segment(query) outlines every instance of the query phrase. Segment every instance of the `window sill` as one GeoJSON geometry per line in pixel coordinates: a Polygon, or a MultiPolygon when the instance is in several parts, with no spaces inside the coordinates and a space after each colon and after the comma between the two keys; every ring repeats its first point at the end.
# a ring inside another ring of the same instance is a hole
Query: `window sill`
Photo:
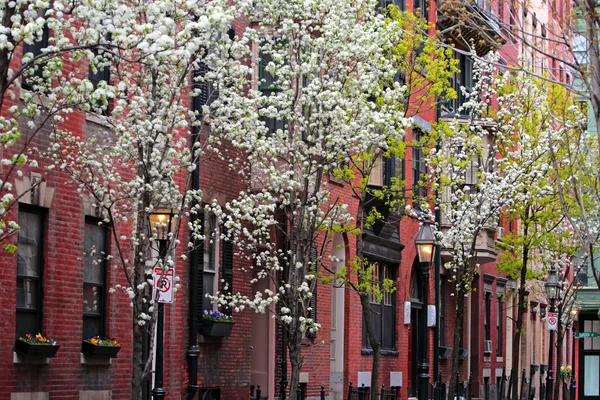
{"type": "Polygon", "coordinates": [[[80,353],[80,364],[85,365],[111,365],[112,363],[112,358],[108,357],[104,357],[89,355],[82,353],[80,353]]]}
{"type": "MultiPolygon", "coordinates": [[[[383,349],[381,351],[381,355],[383,356],[398,357],[399,355],[399,350],[383,349]]],[[[371,349],[367,349],[363,348],[361,351],[361,355],[364,356],[372,356],[373,354],[373,350],[371,349]]]]}
{"type": "Polygon", "coordinates": [[[496,362],[503,362],[503,357],[497,356],[496,358],[496,362]]]}
{"type": "Polygon", "coordinates": [[[86,114],[86,121],[89,122],[108,128],[110,128],[110,124],[102,117],[101,117],[94,113],[88,112],[86,114]]]}
{"type": "Polygon", "coordinates": [[[47,357],[39,356],[25,356],[17,353],[13,351],[13,364],[36,364],[38,365],[49,364],[51,358],[47,357]]]}

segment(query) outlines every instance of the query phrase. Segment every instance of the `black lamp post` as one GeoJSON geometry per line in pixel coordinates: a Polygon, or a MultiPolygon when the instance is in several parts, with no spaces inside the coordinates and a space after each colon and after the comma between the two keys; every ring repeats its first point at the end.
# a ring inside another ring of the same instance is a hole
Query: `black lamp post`
{"type": "MultiPolygon", "coordinates": [[[[560,284],[555,267],[551,267],[545,286],[546,295],[550,306],[549,313],[555,313],[555,302],[560,298],[560,284]]],[[[553,358],[554,336],[554,330],[550,330],[548,365],[548,371],[546,379],[546,400],[552,400],[553,384],[554,379],[553,374],[553,358]]]]}
{"type": "MultiPolygon", "coordinates": [[[[167,396],[164,387],[164,303],[160,302],[154,306],[158,306],[156,344],[156,353],[155,372],[154,387],[152,390],[152,395],[153,399],[163,399],[167,396]]],[[[149,213],[149,217],[152,233],[156,235],[156,238],[159,245],[159,257],[163,266],[167,255],[169,238],[173,225],[173,218],[174,214],[172,209],[155,209],[149,213]]],[[[162,289],[162,280],[159,280],[158,290],[162,289]]]]}
{"type": "Polygon", "coordinates": [[[420,321],[420,329],[419,336],[423,341],[421,346],[420,363],[418,367],[418,377],[419,381],[418,400],[427,400],[428,396],[429,378],[430,380],[427,352],[428,343],[427,342],[427,313],[429,290],[429,268],[434,256],[436,241],[430,222],[426,219],[420,228],[415,243],[417,250],[422,277],[420,282],[422,286],[421,291],[423,298],[422,321],[420,321]]]}

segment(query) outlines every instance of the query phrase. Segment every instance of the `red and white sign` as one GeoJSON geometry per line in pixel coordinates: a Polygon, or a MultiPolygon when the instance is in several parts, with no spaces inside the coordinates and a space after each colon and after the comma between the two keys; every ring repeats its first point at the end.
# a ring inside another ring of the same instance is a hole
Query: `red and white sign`
{"type": "Polygon", "coordinates": [[[153,276],[154,280],[154,290],[160,290],[160,295],[158,301],[160,303],[173,303],[174,297],[173,285],[174,269],[170,268],[167,272],[163,272],[162,267],[155,267],[153,276]]]}
{"type": "Polygon", "coordinates": [[[550,330],[557,330],[558,326],[558,313],[547,312],[547,329],[550,330]]]}

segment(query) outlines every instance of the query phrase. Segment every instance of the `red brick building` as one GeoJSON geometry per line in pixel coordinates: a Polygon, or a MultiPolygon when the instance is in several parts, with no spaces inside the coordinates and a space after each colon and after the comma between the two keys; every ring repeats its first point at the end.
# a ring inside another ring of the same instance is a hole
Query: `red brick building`
{"type": "MultiPolygon", "coordinates": [[[[96,275],[89,276],[83,255],[89,238],[110,253],[114,244],[103,232],[97,232],[97,217],[89,203],[82,201],[76,187],[63,184],[67,178],[58,172],[45,170],[41,165],[37,168],[25,167],[23,176],[14,180],[18,190],[26,190],[41,177],[44,182],[20,200],[19,206],[12,211],[23,230],[18,239],[19,249],[15,255],[1,255],[0,263],[10,276],[1,287],[0,307],[3,311],[0,327],[5,334],[0,337],[0,400],[51,399],[128,399],[131,395],[131,311],[126,297],[107,292],[121,280],[108,261],[96,275]],[[56,358],[30,358],[17,355],[13,350],[15,338],[27,331],[40,332],[61,344],[56,358]],[[89,331],[116,338],[123,345],[117,357],[113,360],[82,355],[81,342],[89,331]],[[100,303],[90,308],[86,296],[92,290],[100,293],[100,303]],[[20,264],[26,250],[28,258],[20,264]],[[25,291],[33,297],[27,301],[25,291]]],[[[247,399],[250,386],[261,385],[262,395],[271,400],[279,397],[283,371],[290,372],[282,346],[281,331],[269,314],[237,313],[231,336],[220,338],[204,336],[189,329],[193,319],[197,323],[203,310],[214,307],[205,301],[204,295],[221,289],[221,279],[230,281],[234,290],[249,293],[260,288],[250,286],[250,275],[239,272],[245,261],[234,257],[226,243],[215,241],[186,262],[178,260],[177,271],[182,283],[175,302],[165,306],[165,385],[168,399],[184,399],[187,392],[199,391],[201,399],[247,399]],[[197,365],[197,377],[189,374],[191,365],[197,365]]],[[[419,346],[428,347],[431,381],[448,381],[451,372],[448,358],[455,320],[454,286],[443,266],[447,256],[443,251],[432,269],[427,300],[419,289],[420,274],[414,243],[420,223],[412,218],[402,218],[378,231],[365,232],[363,250],[369,259],[380,263],[379,276],[397,280],[397,290],[371,307],[380,314],[376,321],[383,346],[380,381],[385,387],[399,387],[399,398],[415,397],[419,346]],[[435,326],[429,327],[427,339],[418,336],[420,322],[425,324],[426,304],[436,306],[435,326]]],[[[320,284],[317,290],[317,321],[322,328],[313,339],[306,339],[305,361],[300,378],[305,396],[317,397],[322,387],[330,400],[346,398],[349,384],[369,386],[372,356],[366,341],[358,296],[350,290],[320,284]]],[[[511,330],[505,297],[514,287],[494,268],[496,228],[486,229],[481,252],[482,266],[470,298],[463,338],[464,348],[459,370],[461,381],[473,374],[473,397],[494,398],[484,392],[493,389],[509,359],[506,352],[511,330]]],[[[198,182],[206,200],[223,205],[244,188],[226,162],[214,157],[200,164],[198,182]]],[[[421,149],[409,146],[401,163],[387,165],[386,174],[403,174],[407,188],[414,188],[425,170],[421,149]]],[[[411,142],[419,132],[431,130],[431,124],[457,110],[460,98],[457,103],[419,114],[412,131],[407,133],[406,141],[411,142]]],[[[342,261],[331,270],[339,269],[357,253],[354,237],[337,235],[329,251],[342,261]]],[[[393,1],[400,6],[419,10],[442,31],[451,27],[437,13],[434,1],[393,1]]],[[[65,128],[80,135],[103,129],[92,116],[80,113],[71,116],[65,128]]],[[[455,80],[456,86],[472,84],[472,59],[458,54],[460,71],[455,80]]],[[[353,208],[358,202],[347,188],[333,181],[329,185],[353,208]]],[[[499,37],[478,47],[479,56],[505,44],[501,31],[499,37]]],[[[36,147],[48,147],[47,131],[36,138],[36,147]]],[[[234,31],[241,32],[245,27],[245,21],[238,20],[234,31]]],[[[494,30],[493,15],[486,15],[490,30],[494,30]]],[[[501,16],[510,11],[503,7],[501,16]]],[[[204,216],[210,227],[210,216],[204,216]]],[[[445,33],[452,38],[453,30],[445,33]]]]}

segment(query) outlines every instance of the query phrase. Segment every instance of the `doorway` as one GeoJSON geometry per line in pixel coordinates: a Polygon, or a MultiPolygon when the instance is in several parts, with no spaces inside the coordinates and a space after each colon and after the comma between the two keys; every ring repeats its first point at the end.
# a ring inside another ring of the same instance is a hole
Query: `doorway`
{"type": "Polygon", "coordinates": [[[410,397],[417,397],[418,382],[417,382],[419,359],[422,346],[425,345],[423,338],[418,337],[421,330],[421,324],[425,324],[423,305],[423,295],[421,291],[419,268],[418,259],[414,260],[411,277],[409,293],[409,297],[411,304],[410,336],[409,355],[410,365],[408,373],[408,393],[410,397]]]}
{"type": "MultiPolygon", "coordinates": [[[[251,385],[260,386],[261,392],[261,397],[270,400],[274,400],[275,388],[275,320],[271,318],[268,312],[263,313],[252,313],[251,362],[251,385]]],[[[268,279],[258,279],[252,286],[252,291],[255,293],[259,291],[263,293],[265,289],[270,289],[268,279]]]]}
{"type": "MultiPolygon", "coordinates": [[[[330,398],[333,400],[342,400],[343,396],[344,382],[343,372],[344,368],[344,309],[345,303],[344,294],[345,292],[343,284],[334,281],[332,286],[331,305],[330,350],[330,398]]],[[[336,272],[340,272],[345,265],[345,256],[346,248],[344,239],[342,235],[338,233],[334,237],[332,247],[332,256],[336,258],[332,265],[332,269],[336,272]]]]}

